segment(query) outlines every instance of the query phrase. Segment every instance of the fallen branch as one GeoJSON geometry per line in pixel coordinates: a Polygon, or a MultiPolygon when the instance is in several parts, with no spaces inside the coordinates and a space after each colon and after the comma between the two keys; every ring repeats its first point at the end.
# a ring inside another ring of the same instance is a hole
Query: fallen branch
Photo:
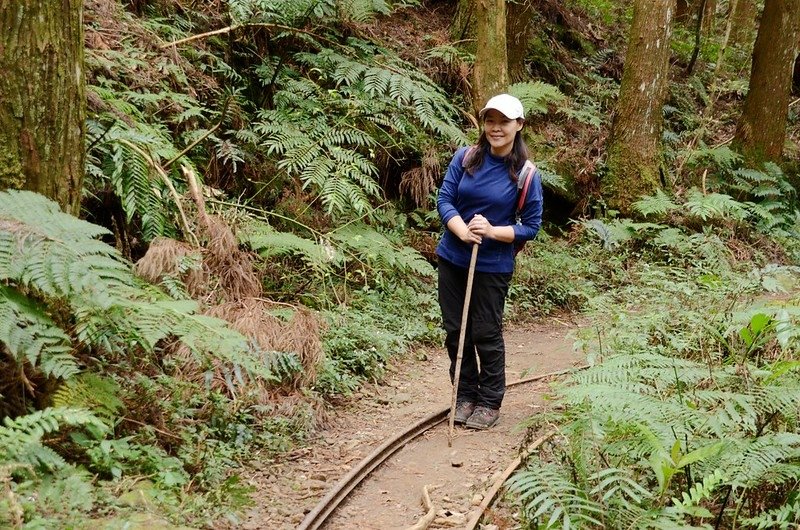
{"type": "Polygon", "coordinates": [[[213,133],[222,125],[231,99],[229,96],[225,101],[218,123],[208,130],[171,159],[164,164],[162,168],[166,169],[170,167],[174,162],[183,156],[203,140],[213,133]]]}
{"type": "Polygon", "coordinates": [[[199,247],[199,241],[191,230],[189,223],[182,206],[181,198],[174,186],[171,180],[164,169],[159,165],[151,155],[135,144],[125,139],[119,139],[118,141],[136,152],[145,159],[158,174],[170,192],[172,196],[179,213],[186,235],[191,238],[194,244],[199,247]]]}
{"type": "Polygon", "coordinates": [[[226,34],[241,28],[252,27],[257,27],[273,29],[277,29],[290,32],[301,33],[309,35],[320,40],[336,46],[340,44],[309,31],[277,24],[265,23],[247,23],[245,24],[233,25],[208,32],[194,35],[181,39],[160,45],[162,49],[187,43],[196,40],[217,35],[226,34]]]}
{"type": "Polygon", "coordinates": [[[510,464],[487,492],[477,511],[465,526],[465,530],[474,530],[477,526],[485,511],[493,501],[500,489],[513,472],[521,465],[523,459],[527,457],[532,451],[557,433],[557,429],[553,429],[540,437],[532,443],[510,464]]]}
{"type": "Polygon", "coordinates": [[[434,520],[436,515],[436,511],[430,499],[429,488],[432,490],[440,486],[436,485],[431,486],[427,485],[423,487],[423,502],[424,506],[428,511],[423,517],[419,519],[417,523],[405,529],[408,530],[426,530],[434,520]]]}

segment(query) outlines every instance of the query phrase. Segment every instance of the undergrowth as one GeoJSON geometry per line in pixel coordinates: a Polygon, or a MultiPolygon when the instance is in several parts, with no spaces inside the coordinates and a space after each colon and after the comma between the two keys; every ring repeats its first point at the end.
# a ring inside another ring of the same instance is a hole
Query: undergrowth
{"type": "MultiPolygon", "coordinates": [[[[581,308],[591,324],[582,329],[577,345],[584,350],[591,367],[554,387],[555,411],[531,420],[531,434],[554,424],[558,432],[507,484],[526,528],[789,528],[799,519],[794,492],[800,479],[797,414],[800,410],[800,381],[797,377],[798,327],[799,310],[796,295],[800,269],[793,265],[797,247],[783,236],[797,233],[792,194],[770,204],[770,194],[753,194],[751,185],[737,198],[723,193],[751,180],[766,183],[782,178],[778,173],[752,172],[727,182],[718,192],[689,191],[682,201],[662,194],[641,200],[636,207],[653,222],[619,219],[581,221],[572,238],[577,244],[542,271],[569,292],[576,283],[574,271],[582,271],[581,308]]],[[[547,257],[545,244],[536,252],[547,257]]]]}
{"type": "MultiPolygon", "coordinates": [[[[376,29],[394,9],[420,6],[417,1],[235,0],[195,4],[98,0],[86,3],[87,157],[84,222],[62,214],[52,202],[28,193],[0,192],[0,526],[46,528],[238,524],[251,492],[238,476],[240,465],[254,455],[270,458],[305,444],[323,406],[382,376],[392,357],[422,343],[442,344],[431,255],[439,227],[432,198],[452,148],[467,143],[476,130],[463,134],[466,94],[449,94],[408,55],[378,41],[376,29]]],[[[559,423],[561,436],[511,482],[529,527],[685,528],[727,525],[752,528],[789,527],[798,521],[797,303],[769,303],[794,285],[800,253],[800,218],[791,167],[747,167],[726,145],[734,101],[744,89],[738,78],[712,76],[741,65],[715,64],[720,46],[704,41],[697,73],[672,85],[664,135],[667,190],[636,203],[637,219],[574,219],[543,234],[519,256],[508,305],[508,319],[524,323],[560,311],[584,311],[593,321],[579,341],[594,366],[557,390],[565,410],[537,420],[559,423]]],[[[545,76],[509,87],[530,109],[526,134],[548,190],[568,199],[575,217],[592,212],[597,176],[603,173],[603,144],[621,73],[622,30],[631,10],[607,0],[565,2],[582,16],[571,16],[559,2],[543,2],[542,34],[534,37],[526,67],[545,76]]],[[[460,87],[468,77],[472,54],[426,35],[424,55],[447,67],[444,81],[460,87]]],[[[679,32],[673,50],[679,62],[691,54],[690,32],[679,32]]]]}

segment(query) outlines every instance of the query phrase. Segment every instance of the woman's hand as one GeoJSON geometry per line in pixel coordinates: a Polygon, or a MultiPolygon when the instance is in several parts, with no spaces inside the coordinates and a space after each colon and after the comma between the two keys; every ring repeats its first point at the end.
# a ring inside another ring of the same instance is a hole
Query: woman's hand
{"type": "Polygon", "coordinates": [[[460,216],[457,215],[450,219],[447,224],[448,229],[463,242],[467,244],[480,244],[482,240],[482,236],[475,232],[469,229],[460,216]]]}
{"type": "Polygon", "coordinates": [[[468,231],[482,237],[506,243],[512,243],[515,239],[515,234],[513,226],[493,226],[485,217],[480,214],[476,214],[467,226],[468,231]]]}
{"type": "Polygon", "coordinates": [[[494,228],[485,217],[480,214],[476,214],[471,220],[467,226],[469,231],[482,237],[486,237],[490,239],[494,239],[493,235],[494,233],[494,228]]]}

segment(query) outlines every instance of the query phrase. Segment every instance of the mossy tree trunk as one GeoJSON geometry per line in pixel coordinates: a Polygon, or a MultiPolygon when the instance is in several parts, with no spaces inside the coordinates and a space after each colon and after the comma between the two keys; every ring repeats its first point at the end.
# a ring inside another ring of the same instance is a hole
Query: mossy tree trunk
{"type": "Polygon", "coordinates": [[[749,89],[737,127],[734,139],[734,148],[741,152],[749,162],[778,161],[782,156],[786,133],[787,116],[792,84],[792,73],[798,45],[798,34],[800,22],[800,0],[766,0],[753,51],[749,89]]]}
{"type": "Polygon", "coordinates": [[[618,102],[613,121],[607,152],[607,172],[601,183],[601,191],[608,207],[626,214],[631,213],[631,205],[643,195],[650,194],[661,186],[662,157],[660,140],[662,127],[662,110],[668,89],[669,45],[675,8],[675,0],[635,0],[633,17],[618,102]]]}
{"type": "Polygon", "coordinates": [[[506,31],[507,39],[508,75],[511,82],[520,82],[526,79],[525,59],[528,53],[534,29],[532,22],[535,11],[532,0],[518,0],[506,4],[507,16],[507,27],[506,31]]]}
{"type": "Polygon", "coordinates": [[[476,40],[476,55],[474,68],[473,103],[479,109],[489,97],[505,91],[508,85],[508,61],[506,35],[506,5],[505,0],[475,0],[476,40]]]}
{"type": "MultiPolygon", "coordinates": [[[[508,82],[520,82],[526,78],[525,63],[534,29],[532,22],[535,7],[534,0],[519,0],[511,3],[506,2],[506,28],[505,32],[506,38],[508,82]]],[[[476,38],[476,0],[458,0],[456,10],[451,27],[451,35],[452,39],[459,42],[472,40],[472,45],[466,46],[472,53],[477,53],[476,38]]],[[[476,98],[476,104],[484,103],[476,98]]]]}
{"type": "Polygon", "coordinates": [[[84,81],[82,0],[29,0],[24,2],[0,2],[0,120],[0,189],[14,188],[36,191],[58,202],[67,212],[78,213],[84,168],[85,98],[84,81]]]}
{"type": "Polygon", "coordinates": [[[731,14],[731,23],[730,46],[737,46],[752,43],[752,35],[755,29],[755,23],[757,16],[757,8],[754,0],[737,0],[735,8],[731,14]]]}

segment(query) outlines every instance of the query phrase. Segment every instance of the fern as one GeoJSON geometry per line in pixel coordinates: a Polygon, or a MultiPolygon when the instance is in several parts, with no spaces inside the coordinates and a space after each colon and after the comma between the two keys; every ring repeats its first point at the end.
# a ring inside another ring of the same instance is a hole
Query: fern
{"type": "MultiPolygon", "coordinates": [[[[87,154],[87,172],[93,179],[92,186],[101,187],[106,180],[120,200],[129,223],[135,218],[141,221],[143,235],[148,242],[158,236],[175,236],[176,230],[173,221],[175,210],[173,200],[169,195],[169,190],[156,165],[175,156],[178,152],[162,131],[141,123],[132,128],[121,122],[116,122],[108,128],[103,128],[100,123],[89,120],[87,126],[89,139],[100,139],[87,154]]],[[[165,175],[174,183],[179,179],[175,171],[165,175]]]]}
{"type": "Polygon", "coordinates": [[[387,15],[391,12],[390,7],[386,0],[346,0],[338,2],[340,18],[343,22],[351,21],[357,23],[365,23],[371,20],[378,15],[387,15]]]}
{"type": "Polygon", "coordinates": [[[672,201],[661,189],[658,189],[654,196],[645,197],[633,204],[634,209],[646,217],[651,215],[662,216],[667,213],[680,207],[672,201]]]}
{"type": "Polygon", "coordinates": [[[710,164],[724,170],[732,170],[741,160],[741,156],[726,146],[712,148],[704,147],[695,149],[687,153],[686,159],[687,163],[693,165],[710,164]]]}
{"type": "Polygon", "coordinates": [[[415,250],[409,247],[394,244],[384,235],[367,226],[358,224],[353,224],[333,232],[329,236],[355,254],[366,264],[372,268],[384,271],[398,271],[404,273],[411,273],[426,276],[433,276],[433,270],[429,263],[415,250]]]}
{"type": "Polygon", "coordinates": [[[13,462],[51,469],[57,469],[63,467],[67,464],[62,457],[41,443],[44,436],[57,430],[64,426],[88,426],[103,432],[108,428],[94,415],[84,409],[74,408],[52,407],[13,419],[6,417],[0,429],[0,462],[13,462]]]}
{"type": "Polygon", "coordinates": [[[687,195],[687,199],[684,205],[689,213],[705,221],[712,219],[722,219],[729,218],[737,220],[743,220],[748,216],[747,211],[743,205],[728,195],[716,193],[703,194],[693,188],[687,195]]]}
{"type": "Polygon", "coordinates": [[[682,515],[688,515],[696,517],[710,517],[713,515],[708,510],[702,507],[698,506],[702,500],[709,499],[714,491],[724,479],[725,475],[722,470],[717,469],[712,473],[704,477],[702,481],[694,484],[689,490],[689,492],[683,492],[681,500],[672,497],[673,506],[667,510],[682,515]]]}
{"type": "Polygon", "coordinates": [[[800,523],[800,496],[794,491],[787,502],[779,507],[762,513],[755,517],[739,519],[739,522],[746,528],[753,528],[758,530],[775,529],[779,529],[784,530],[794,528],[800,523]]]}
{"type": "Polygon", "coordinates": [[[540,528],[577,528],[585,524],[601,524],[598,518],[603,512],[602,506],[586,498],[581,490],[575,487],[568,478],[564,476],[557,467],[549,464],[541,465],[532,464],[527,469],[512,476],[507,483],[509,491],[518,495],[527,519],[532,522],[538,522],[540,528]]]}
{"type": "MultiPolygon", "coordinates": [[[[114,248],[94,239],[106,230],[60,212],[53,202],[31,192],[7,191],[0,194],[0,278],[18,290],[24,286],[43,298],[40,303],[66,300],[73,318],[72,331],[75,343],[100,347],[107,351],[122,354],[136,347],[152,351],[163,340],[176,337],[202,359],[209,360],[211,355],[225,361],[237,371],[241,368],[255,377],[272,380],[276,377],[262,362],[268,353],[258,351],[244,336],[232,330],[221,320],[198,314],[196,302],[170,298],[154,287],[142,284],[133,276],[131,264],[125,261],[114,248]]],[[[39,347],[43,358],[37,363],[56,374],[69,375],[74,373],[74,363],[64,356],[67,349],[63,334],[47,326],[47,321],[33,309],[36,303],[17,297],[11,310],[8,293],[14,292],[5,288],[1,311],[22,315],[36,323],[27,336],[8,327],[0,328],[4,341],[11,341],[17,357],[27,356],[32,365],[39,347]],[[13,340],[26,340],[29,347],[21,351],[13,340]],[[51,369],[47,363],[57,362],[51,369]]]]}
{"type": "Polygon", "coordinates": [[[78,372],[77,364],[71,354],[72,347],[70,337],[53,322],[41,307],[12,288],[0,285],[0,341],[10,355],[18,363],[27,362],[31,367],[38,368],[44,375],[57,378],[68,378],[78,372]]]}
{"type": "Polygon", "coordinates": [[[555,86],[539,81],[531,82],[517,83],[509,86],[508,92],[518,98],[522,103],[528,115],[545,114],[548,110],[548,105],[553,104],[559,104],[565,100],[564,94],[555,86]]]}
{"type": "Polygon", "coordinates": [[[241,240],[266,259],[273,257],[291,256],[300,257],[311,269],[321,272],[329,272],[333,266],[339,266],[342,262],[342,256],[334,247],[321,238],[319,242],[304,238],[289,232],[279,232],[266,223],[250,219],[241,229],[238,235],[241,240]]]}
{"type": "Polygon", "coordinates": [[[85,372],[62,383],[53,396],[53,406],[63,408],[81,408],[89,410],[99,417],[110,423],[116,418],[123,406],[122,402],[118,397],[119,386],[113,380],[96,374],[85,372]]]}

